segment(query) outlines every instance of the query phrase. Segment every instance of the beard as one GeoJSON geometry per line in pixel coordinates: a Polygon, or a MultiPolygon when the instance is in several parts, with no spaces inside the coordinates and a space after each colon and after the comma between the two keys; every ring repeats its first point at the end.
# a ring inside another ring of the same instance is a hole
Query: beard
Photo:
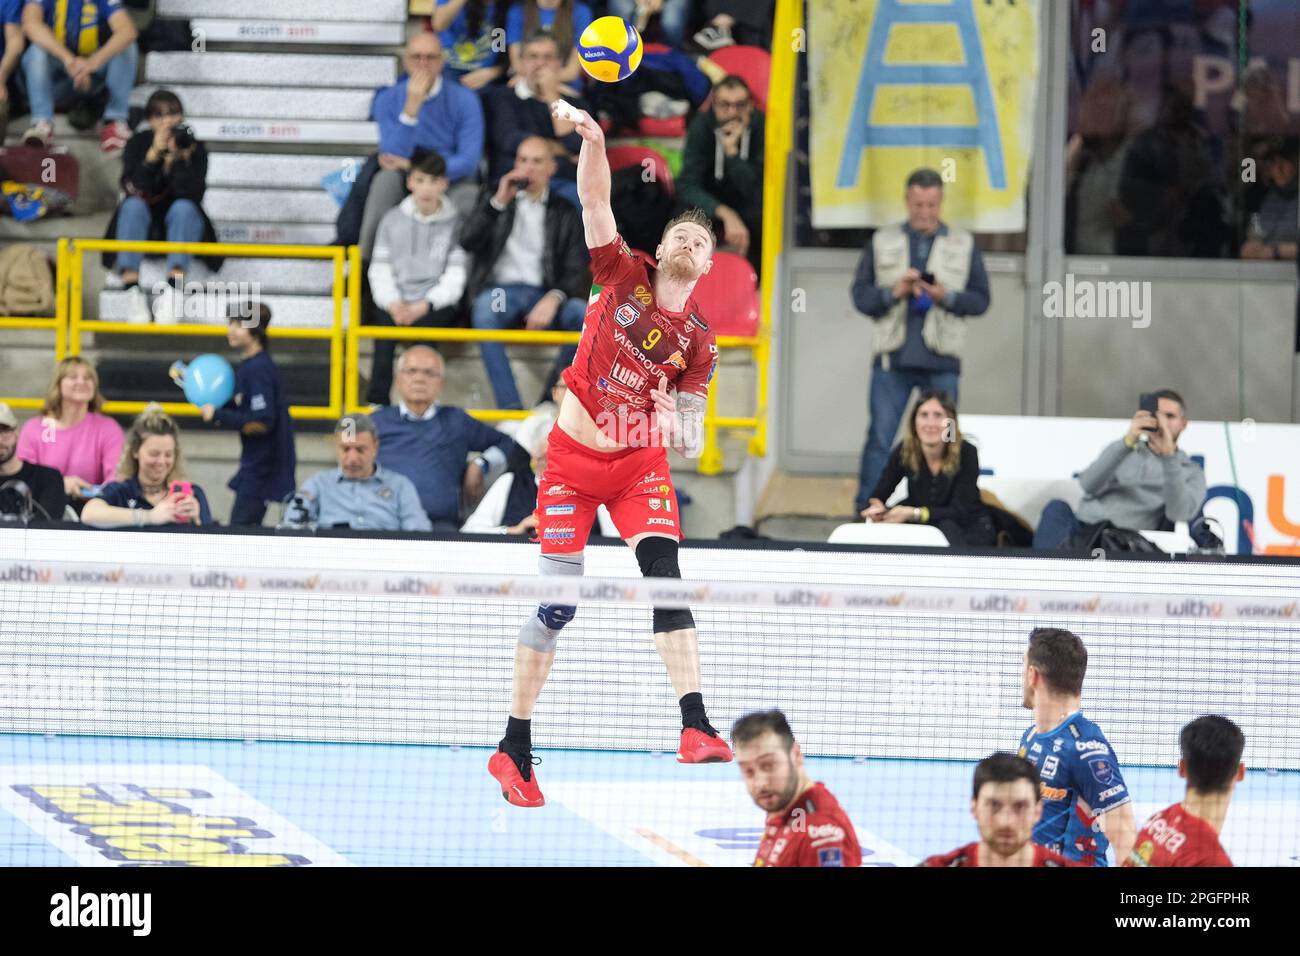
{"type": "Polygon", "coordinates": [[[659,268],[667,278],[677,281],[692,281],[698,279],[700,274],[696,269],[693,261],[688,253],[678,252],[665,258],[659,268]]]}

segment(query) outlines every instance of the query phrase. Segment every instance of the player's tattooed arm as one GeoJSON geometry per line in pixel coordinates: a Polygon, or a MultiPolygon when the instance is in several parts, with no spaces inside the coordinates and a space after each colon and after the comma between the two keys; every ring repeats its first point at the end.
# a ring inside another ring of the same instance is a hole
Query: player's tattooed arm
{"type": "Polygon", "coordinates": [[[697,458],[702,451],[704,435],[704,422],[706,407],[706,398],[692,394],[678,393],[676,397],[677,401],[677,415],[679,427],[678,440],[672,447],[687,458],[697,458]]]}

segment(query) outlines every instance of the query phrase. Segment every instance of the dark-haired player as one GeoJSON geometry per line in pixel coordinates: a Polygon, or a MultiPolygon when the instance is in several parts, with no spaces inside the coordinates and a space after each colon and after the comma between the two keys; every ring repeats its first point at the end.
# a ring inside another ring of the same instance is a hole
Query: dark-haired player
{"type": "Polygon", "coordinates": [[[1031,841],[1033,830],[1041,815],[1042,805],[1037,768],[1025,759],[1010,753],[996,753],[978,762],[974,774],[971,814],[977,822],[980,840],[946,854],[931,856],[920,865],[928,867],[1052,867],[1077,866],[1058,854],[1031,841]]]}
{"type": "Polygon", "coordinates": [[[784,714],[776,709],[745,715],[732,726],[731,737],[742,779],[755,803],[768,814],[765,830],[753,866],[798,867],[860,867],[862,851],[848,815],[821,782],[814,783],[805,772],[803,755],[784,714]]]}
{"type": "MultiPolygon", "coordinates": [[[[604,503],[646,577],[679,578],[680,521],[665,449],[695,458],[701,451],[707,394],[716,361],[716,342],[691,295],[696,283],[711,266],[714,240],[707,216],[693,209],[669,222],[656,251],[657,267],[647,268],[620,238],[610,203],[611,176],[601,127],[586,113],[578,113],[560,100],[554,107],[557,117],[572,116],[582,141],[576,177],[594,283],[577,354],[563,376],[568,389],[549,437],[546,470],[539,483],[536,512],[541,549],[540,575],[582,575],[584,549],[598,506],[604,503]]],[[[506,799],[517,806],[536,807],[545,803],[532,767],[531,716],[552,665],[560,630],[575,617],[574,605],[544,604],[521,627],[515,654],[512,702],[506,733],[488,764],[506,799]]],[[[653,612],[653,636],[679,702],[683,726],[676,758],[682,763],[731,761],[731,751],[708,721],[701,690],[698,636],[689,609],[656,608],[653,612]]]]}
{"type": "Polygon", "coordinates": [[[1237,725],[1225,717],[1212,715],[1198,718],[1185,726],[1180,733],[1181,758],[1177,772],[1189,782],[1183,800],[1153,815],[1137,836],[1134,848],[1122,865],[1161,867],[1229,867],[1233,865],[1219,840],[1235,785],[1245,777],[1245,767],[1241,760],[1245,742],[1244,735],[1237,725]]]}
{"type": "Polygon", "coordinates": [[[1031,632],[1024,660],[1023,705],[1033,711],[1034,723],[1022,736],[1018,753],[1039,768],[1041,793],[1045,801],[1041,819],[1034,831],[1034,841],[1074,862],[1106,867],[1106,848],[1113,845],[1117,862],[1125,859],[1132,848],[1136,830],[1130,795],[1118,765],[1116,754],[1099,727],[1081,714],[1081,693],[1087,666],[1087,652],[1081,640],[1069,630],[1038,627],[1031,632]]]}

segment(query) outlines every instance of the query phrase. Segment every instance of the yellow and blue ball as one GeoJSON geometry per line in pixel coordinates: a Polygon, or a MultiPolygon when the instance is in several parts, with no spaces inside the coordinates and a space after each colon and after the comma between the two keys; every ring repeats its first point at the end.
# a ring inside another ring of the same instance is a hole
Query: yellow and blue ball
{"type": "Polygon", "coordinates": [[[639,67],[643,54],[642,38],[635,27],[616,16],[603,16],[592,21],[578,39],[577,47],[582,67],[593,79],[603,82],[617,82],[628,78],[639,67]]]}

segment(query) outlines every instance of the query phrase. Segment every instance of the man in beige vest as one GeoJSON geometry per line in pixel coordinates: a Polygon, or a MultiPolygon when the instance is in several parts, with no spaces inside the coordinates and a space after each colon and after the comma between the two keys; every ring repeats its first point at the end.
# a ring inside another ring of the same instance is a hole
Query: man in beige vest
{"type": "Polygon", "coordinates": [[[985,265],[970,233],[939,221],[944,181],[933,169],[918,169],[908,179],[906,189],[907,223],[877,229],[864,251],[851,289],[855,308],[873,319],[869,433],[862,455],[856,511],[862,512],[886,462],[912,389],[945,391],[956,401],[967,318],[982,315],[989,308],[990,296],[985,265]]]}

